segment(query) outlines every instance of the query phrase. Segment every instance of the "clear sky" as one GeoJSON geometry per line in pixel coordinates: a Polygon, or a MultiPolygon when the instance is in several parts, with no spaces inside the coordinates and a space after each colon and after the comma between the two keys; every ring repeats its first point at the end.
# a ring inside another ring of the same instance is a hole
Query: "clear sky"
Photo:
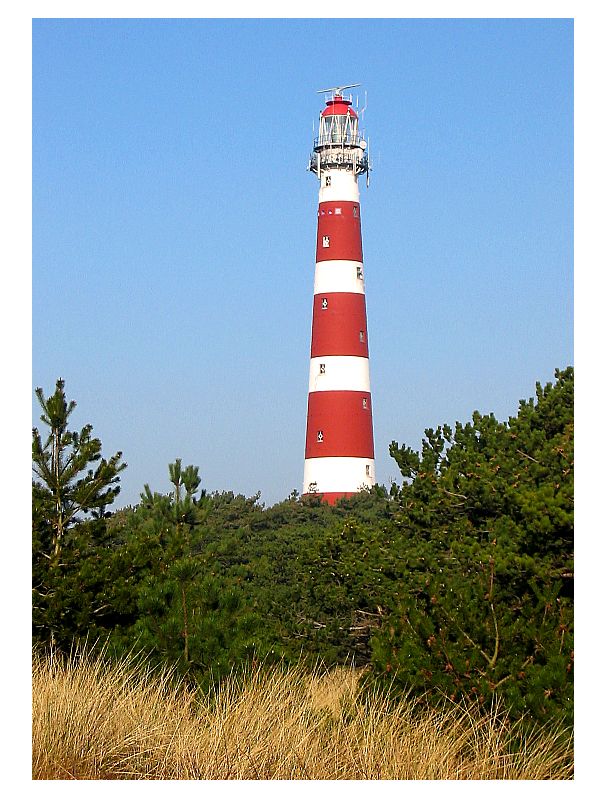
{"type": "Polygon", "coordinates": [[[64,377],[68,396],[78,401],[74,424],[92,423],[107,456],[120,449],[127,464],[118,506],[136,502],[146,481],[155,491],[169,490],[167,465],[177,457],[199,466],[205,489],[260,494],[269,506],[302,485],[318,190],[317,181],[306,169],[324,87],[358,82],[374,168],[369,189],[360,181],[377,480],[386,484],[400,475],[387,450],[391,439],[419,448],[424,428],[469,419],[474,409],[506,419],[555,369],[573,363],[573,25],[569,19],[429,19],[269,20],[41,19],[33,22],[33,385],[52,393],[57,376],[64,377]]]}

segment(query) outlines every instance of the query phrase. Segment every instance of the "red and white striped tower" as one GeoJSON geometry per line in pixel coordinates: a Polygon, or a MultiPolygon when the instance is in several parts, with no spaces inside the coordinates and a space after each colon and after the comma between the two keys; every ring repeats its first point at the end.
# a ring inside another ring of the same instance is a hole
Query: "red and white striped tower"
{"type": "Polygon", "coordinates": [[[325,502],[333,504],[342,496],[351,495],[375,482],[373,437],[364,277],[361,233],[358,176],[369,171],[367,145],[358,128],[358,117],[350,99],[343,97],[345,86],[323,91],[333,93],[320,115],[318,138],[314,142],[309,168],[320,179],[317,238],[303,494],[319,494],[325,502]]]}

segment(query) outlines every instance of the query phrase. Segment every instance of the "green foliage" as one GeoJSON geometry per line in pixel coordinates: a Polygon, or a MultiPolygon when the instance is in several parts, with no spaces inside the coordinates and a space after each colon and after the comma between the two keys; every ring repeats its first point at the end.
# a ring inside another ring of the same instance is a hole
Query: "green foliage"
{"type": "MultiPolygon", "coordinates": [[[[201,493],[199,469],[176,460],[168,468],[173,491],[163,496],[146,485],[138,504],[107,517],[68,523],[50,597],[37,602],[33,617],[38,630],[57,630],[62,647],[85,635],[106,641],[114,654],[141,648],[154,662],[169,662],[203,682],[218,677],[249,659],[369,666],[369,679],[418,694],[475,698],[487,705],[500,695],[517,715],[525,712],[533,719],[572,715],[573,628],[573,369],[557,371],[555,383],[536,387],[536,397],[520,403],[517,414],[504,423],[475,411],[470,422],[426,429],[420,453],[393,441],[389,449],[404,479],[388,492],[380,485],[329,506],[294,492],[284,501],[265,509],[258,495],[248,498],[229,492],[201,493]]],[[[34,483],[34,582],[43,587],[57,529],[48,510],[48,488],[34,483]]]]}
{"type": "Polygon", "coordinates": [[[90,586],[87,593],[81,591],[81,574],[78,569],[79,563],[88,559],[94,562],[102,561],[105,554],[105,510],[115,499],[119,491],[119,473],[126,467],[119,452],[107,460],[101,457],[101,441],[92,435],[92,425],[85,425],[80,432],[68,430],[69,418],[77,403],[66,399],[63,380],[58,379],[54,394],[46,399],[41,388],[35,390],[43,412],[40,419],[50,429],[45,440],[36,427],[32,433],[32,451],[33,471],[39,480],[33,482],[32,500],[33,560],[33,615],[34,635],[42,641],[66,641],[73,633],[90,629],[100,608],[90,586]],[[83,521],[82,514],[91,513],[94,520],[83,521]]]}
{"type": "Polygon", "coordinates": [[[398,560],[399,574],[404,590],[389,604],[385,622],[373,641],[373,663],[376,669],[394,674],[397,681],[419,690],[430,690],[454,697],[466,694],[487,702],[500,691],[518,712],[527,711],[541,718],[560,712],[572,716],[573,642],[573,369],[556,372],[556,384],[536,387],[536,400],[521,401],[517,416],[502,424],[491,415],[473,414],[473,422],[426,431],[421,456],[391,445],[390,452],[409,481],[395,491],[401,507],[395,518],[401,547],[398,560]]]}
{"type": "Polygon", "coordinates": [[[64,381],[58,378],[54,395],[46,399],[41,388],[35,390],[43,412],[40,419],[50,429],[45,442],[37,428],[33,428],[32,445],[33,471],[40,480],[35,486],[36,514],[44,516],[52,531],[50,560],[59,561],[63,537],[67,529],[77,522],[77,514],[91,512],[101,516],[107,506],[113,503],[119,491],[119,474],[126,466],[121,460],[122,453],[118,452],[108,460],[101,458],[101,441],[92,435],[92,425],[85,425],[80,432],[68,430],[68,420],[76,405],[74,400],[67,402],[64,391],[64,381]]]}
{"type": "Polygon", "coordinates": [[[125,518],[124,545],[118,555],[131,565],[130,570],[135,576],[136,620],[129,629],[121,632],[121,641],[128,645],[132,641],[158,659],[178,664],[182,671],[211,672],[215,677],[227,671],[229,660],[245,658],[252,651],[247,636],[257,622],[243,605],[241,593],[232,578],[222,574],[216,553],[207,540],[205,527],[211,504],[204,491],[196,498],[200,480],[198,467],[189,466],[182,470],[181,460],[177,459],[168,469],[175,490],[167,495],[152,493],[147,485],[141,497],[142,503],[125,518]]]}

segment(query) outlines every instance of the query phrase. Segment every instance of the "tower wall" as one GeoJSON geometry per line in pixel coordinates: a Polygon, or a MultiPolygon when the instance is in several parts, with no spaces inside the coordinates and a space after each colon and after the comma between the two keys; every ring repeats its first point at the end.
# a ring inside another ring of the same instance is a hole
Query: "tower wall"
{"type": "Polygon", "coordinates": [[[358,180],[358,173],[342,166],[324,169],[319,167],[314,170],[320,177],[310,359],[303,494],[319,494],[324,501],[331,503],[374,484],[375,474],[372,413],[368,351],[367,323],[358,180]]]}

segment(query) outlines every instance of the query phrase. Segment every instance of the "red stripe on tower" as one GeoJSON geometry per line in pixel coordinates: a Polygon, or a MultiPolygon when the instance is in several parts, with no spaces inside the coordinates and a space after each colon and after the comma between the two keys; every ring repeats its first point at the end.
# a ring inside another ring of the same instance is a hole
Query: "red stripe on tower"
{"type": "Polygon", "coordinates": [[[332,94],[320,116],[319,135],[315,141],[309,167],[319,178],[319,194],[315,274],[303,493],[320,495],[325,502],[333,504],[340,498],[372,486],[375,482],[373,434],[368,354],[367,326],[358,178],[362,173],[368,176],[369,164],[365,142],[358,128],[358,118],[350,100],[342,95],[344,86],[330,90],[332,94]]]}
{"type": "Polygon", "coordinates": [[[319,211],[317,233],[317,247],[316,262],[342,259],[363,262],[360,220],[360,208],[358,202],[339,201],[337,202],[324,202],[319,204],[319,211]]]}
{"type": "Polygon", "coordinates": [[[364,294],[338,292],[328,292],[314,296],[311,350],[311,358],[323,355],[350,355],[368,358],[366,310],[364,294]]]}
{"type": "Polygon", "coordinates": [[[339,456],[370,459],[374,459],[370,394],[358,391],[327,391],[309,393],[308,406],[306,442],[306,458],[318,458],[339,456]]]}

